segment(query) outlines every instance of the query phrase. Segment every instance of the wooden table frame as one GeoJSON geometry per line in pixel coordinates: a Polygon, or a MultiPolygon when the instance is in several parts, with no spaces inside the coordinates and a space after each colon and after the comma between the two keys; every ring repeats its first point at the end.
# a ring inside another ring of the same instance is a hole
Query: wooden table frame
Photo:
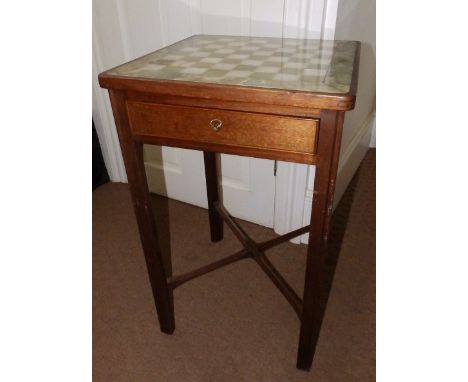
{"type": "Polygon", "coordinates": [[[344,115],[345,111],[350,110],[354,107],[358,73],[359,49],[354,64],[351,92],[342,95],[313,93],[209,84],[121,77],[104,73],[99,76],[101,86],[108,88],[124,160],[148,272],[161,329],[163,333],[171,334],[175,329],[173,290],[187,281],[242,259],[251,258],[261,267],[292,306],[301,322],[297,360],[297,369],[310,370],[318,339],[322,319],[319,304],[321,293],[320,287],[332,211],[344,115]],[[145,143],[202,150],[204,154],[211,240],[220,241],[223,237],[223,221],[229,226],[244,247],[241,251],[188,273],[169,277],[164,270],[146,177],[143,159],[143,147],[145,143]],[[309,225],[272,240],[256,244],[226,211],[219,199],[219,182],[215,152],[289,161],[316,165],[311,221],[309,225]],[[216,142],[203,142],[193,138],[178,139],[162,136],[135,133],[129,113],[130,102],[163,105],[174,105],[222,111],[230,110],[239,112],[313,119],[319,124],[315,153],[301,153],[275,149],[260,149],[251,147],[223,145],[216,142]],[[302,300],[273,266],[264,253],[268,248],[307,232],[309,233],[304,289],[302,300]]]}

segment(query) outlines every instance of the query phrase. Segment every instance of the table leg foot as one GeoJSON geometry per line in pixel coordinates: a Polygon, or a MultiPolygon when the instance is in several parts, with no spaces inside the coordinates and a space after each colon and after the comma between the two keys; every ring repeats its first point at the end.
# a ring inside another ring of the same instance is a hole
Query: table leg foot
{"type": "Polygon", "coordinates": [[[298,349],[296,367],[300,370],[309,371],[311,367],[314,356],[318,338],[318,330],[314,330],[314,325],[303,321],[301,323],[301,330],[298,349]]]}

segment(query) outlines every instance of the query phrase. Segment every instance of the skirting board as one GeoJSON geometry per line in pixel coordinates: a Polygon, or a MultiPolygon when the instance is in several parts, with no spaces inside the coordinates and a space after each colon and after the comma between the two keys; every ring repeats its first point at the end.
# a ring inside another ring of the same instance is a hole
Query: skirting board
{"type": "MultiPolygon", "coordinates": [[[[366,153],[371,144],[371,137],[374,133],[375,129],[375,121],[376,115],[374,110],[368,117],[358,130],[346,148],[341,152],[338,169],[333,208],[335,209],[342,197],[352,178],[356,172],[366,153]]],[[[313,188],[307,188],[304,206],[303,225],[307,225],[311,216],[313,188]]],[[[308,234],[306,234],[301,236],[301,243],[308,244],[308,234]]]]}

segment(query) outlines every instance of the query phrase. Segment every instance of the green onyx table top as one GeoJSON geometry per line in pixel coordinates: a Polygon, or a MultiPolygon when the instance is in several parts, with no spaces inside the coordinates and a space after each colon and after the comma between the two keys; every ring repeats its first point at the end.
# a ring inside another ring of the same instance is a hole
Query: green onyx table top
{"type": "Polygon", "coordinates": [[[107,75],[156,80],[169,80],[231,85],[335,94],[348,94],[351,90],[355,58],[360,42],[352,41],[343,41],[230,36],[196,35],[105,72],[107,75]]]}

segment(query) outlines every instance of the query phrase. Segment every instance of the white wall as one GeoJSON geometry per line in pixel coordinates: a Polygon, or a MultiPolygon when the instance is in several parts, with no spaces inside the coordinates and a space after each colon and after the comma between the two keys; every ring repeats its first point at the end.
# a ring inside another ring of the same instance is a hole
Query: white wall
{"type": "Polygon", "coordinates": [[[359,40],[362,43],[357,101],[355,110],[346,114],[345,127],[343,133],[342,147],[347,147],[360,126],[375,109],[375,96],[376,92],[375,71],[376,34],[375,29],[375,0],[341,0],[339,3],[335,31],[335,39],[359,40]]]}
{"type": "Polygon", "coordinates": [[[375,138],[376,116],[375,112],[376,82],[375,76],[376,70],[376,26],[375,21],[376,5],[375,0],[340,0],[338,8],[335,32],[335,39],[360,40],[362,45],[361,50],[359,77],[356,106],[354,110],[346,114],[343,135],[335,199],[338,201],[341,197],[363,158],[369,146],[375,147],[375,138]]]}

